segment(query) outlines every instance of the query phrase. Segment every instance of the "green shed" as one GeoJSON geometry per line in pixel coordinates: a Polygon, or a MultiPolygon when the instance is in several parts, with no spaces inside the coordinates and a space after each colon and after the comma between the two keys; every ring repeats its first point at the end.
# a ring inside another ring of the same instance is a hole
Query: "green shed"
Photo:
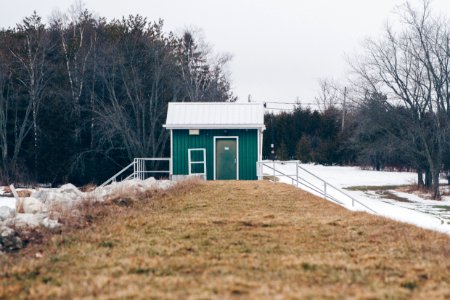
{"type": "Polygon", "coordinates": [[[170,131],[171,153],[171,170],[172,178],[183,177],[191,175],[203,176],[206,180],[257,180],[257,162],[262,160],[262,148],[264,125],[264,109],[263,104],[255,103],[202,102],[169,102],[166,124],[163,126],[170,131]]]}

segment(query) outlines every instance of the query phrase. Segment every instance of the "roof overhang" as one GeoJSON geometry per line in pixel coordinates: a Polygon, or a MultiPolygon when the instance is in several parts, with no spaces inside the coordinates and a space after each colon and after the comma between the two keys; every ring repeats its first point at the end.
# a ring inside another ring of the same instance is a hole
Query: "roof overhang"
{"type": "Polygon", "coordinates": [[[191,124],[187,126],[188,125],[178,125],[164,124],[163,127],[170,130],[171,129],[222,129],[226,130],[227,129],[259,129],[263,131],[266,129],[265,125],[261,124],[232,124],[228,125],[216,124],[191,124]]]}

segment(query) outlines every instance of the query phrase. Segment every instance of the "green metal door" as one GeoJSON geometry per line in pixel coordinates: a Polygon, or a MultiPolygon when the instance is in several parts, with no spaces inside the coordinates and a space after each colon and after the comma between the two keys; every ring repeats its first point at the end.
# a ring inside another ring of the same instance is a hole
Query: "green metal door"
{"type": "Polygon", "coordinates": [[[233,180],[237,179],[237,149],[236,145],[237,143],[236,139],[231,139],[221,138],[216,140],[216,180],[233,180]]]}

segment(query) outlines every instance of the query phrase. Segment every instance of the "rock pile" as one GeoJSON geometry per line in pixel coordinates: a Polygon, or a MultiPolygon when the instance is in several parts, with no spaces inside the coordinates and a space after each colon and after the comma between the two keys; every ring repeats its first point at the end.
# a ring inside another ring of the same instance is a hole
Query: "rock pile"
{"type": "MultiPolygon", "coordinates": [[[[41,189],[30,191],[18,191],[16,195],[18,199],[15,207],[7,206],[2,206],[2,196],[0,193],[0,251],[13,251],[21,248],[23,244],[16,230],[37,228],[41,226],[50,230],[59,230],[62,226],[59,221],[57,214],[52,213],[55,207],[61,207],[76,212],[76,206],[83,201],[90,201],[101,202],[106,200],[118,193],[137,193],[144,192],[151,189],[166,189],[172,186],[174,183],[168,180],[155,180],[153,177],[146,180],[129,180],[108,185],[104,187],[99,187],[89,192],[84,193],[72,184],[66,184],[56,189],[41,189]],[[24,195],[27,197],[22,197],[18,195],[24,195]]],[[[8,187],[7,192],[11,192],[8,187]]]]}

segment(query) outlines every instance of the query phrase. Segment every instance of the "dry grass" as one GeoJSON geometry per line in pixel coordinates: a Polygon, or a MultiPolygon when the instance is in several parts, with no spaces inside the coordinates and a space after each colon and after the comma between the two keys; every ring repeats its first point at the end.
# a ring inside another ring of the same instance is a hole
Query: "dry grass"
{"type": "Polygon", "coordinates": [[[104,207],[95,209],[89,226],[51,237],[47,242],[31,246],[19,253],[0,258],[0,298],[98,298],[102,299],[119,298],[174,298],[256,298],[340,298],[441,299],[450,298],[450,238],[445,235],[361,213],[353,213],[287,185],[262,181],[258,182],[210,182],[181,185],[167,192],[153,191],[145,195],[147,200],[121,202],[113,199],[104,207]]]}
{"type": "Polygon", "coordinates": [[[344,188],[344,189],[352,191],[361,191],[365,192],[370,191],[378,191],[393,190],[403,188],[409,188],[412,186],[393,185],[386,185],[382,186],[352,186],[344,188]]]}
{"type": "Polygon", "coordinates": [[[96,189],[97,185],[93,183],[88,183],[90,184],[87,184],[79,188],[81,190],[79,191],[86,192],[90,192],[96,189]]]}
{"type": "MultiPolygon", "coordinates": [[[[17,193],[19,197],[30,197],[30,196],[32,192],[31,190],[18,190],[17,193]]],[[[12,196],[12,192],[9,186],[5,186],[4,188],[3,186],[3,192],[7,194],[11,194],[12,196]]]]}

